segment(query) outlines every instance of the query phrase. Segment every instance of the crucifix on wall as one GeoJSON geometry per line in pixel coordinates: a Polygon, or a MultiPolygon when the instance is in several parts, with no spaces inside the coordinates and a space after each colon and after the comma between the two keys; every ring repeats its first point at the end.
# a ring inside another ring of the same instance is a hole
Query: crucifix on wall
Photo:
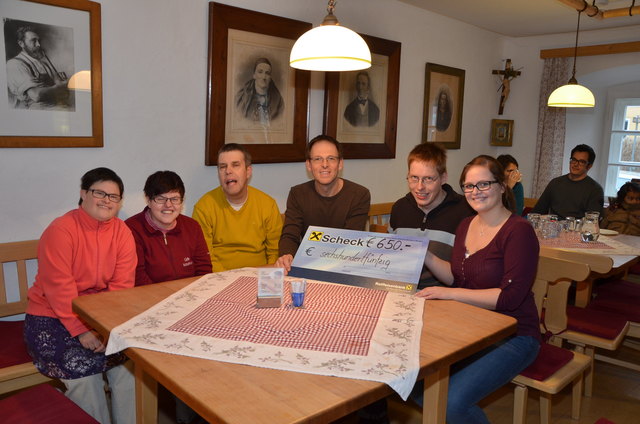
{"type": "Polygon", "coordinates": [[[507,59],[506,61],[504,70],[493,70],[492,74],[502,76],[501,84],[499,90],[501,89],[501,93],[499,109],[498,115],[502,115],[503,113],[505,104],[508,97],[510,93],[510,84],[511,80],[521,75],[521,73],[519,70],[515,70],[512,65],[511,59],[507,59]]]}

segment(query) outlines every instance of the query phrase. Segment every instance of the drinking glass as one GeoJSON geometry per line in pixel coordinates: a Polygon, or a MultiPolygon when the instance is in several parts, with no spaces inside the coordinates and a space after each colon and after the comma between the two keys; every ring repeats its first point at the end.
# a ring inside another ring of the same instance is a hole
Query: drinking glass
{"type": "Polygon", "coordinates": [[[581,240],[584,242],[594,242],[598,240],[600,232],[599,227],[599,212],[586,212],[582,225],[581,233],[581,240]]]}

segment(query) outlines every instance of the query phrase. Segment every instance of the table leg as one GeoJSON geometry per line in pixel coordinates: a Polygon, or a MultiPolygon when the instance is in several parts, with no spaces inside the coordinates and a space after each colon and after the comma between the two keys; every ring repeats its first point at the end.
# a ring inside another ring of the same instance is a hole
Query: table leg
{"type": "Polygon", "coordinates": [[[157,382],[138,365],[134,365],[135,369],[136,404],[136,422],[143,424],[157,424],[158,418],[157,382]]]}
{"type": "Polygon", "coordinates": [[[588,305],[591,299],[594,281],[591,279],[586,279],[588,280],[576,282],[575,306],[584,308],[588,305]]]}
{"type": "Polygon", "coordinates": [[[433,373],[426,375],[424,379],[423,424],[444,424],[446,419],[446,412],[449,377],[449,367],[446,367],[433,373]]]}

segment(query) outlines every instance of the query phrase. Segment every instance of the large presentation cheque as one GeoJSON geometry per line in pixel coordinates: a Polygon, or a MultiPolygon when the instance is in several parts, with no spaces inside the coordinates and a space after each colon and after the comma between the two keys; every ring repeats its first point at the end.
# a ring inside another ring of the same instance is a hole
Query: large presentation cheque
{"type": "Polygon", "coordinates": [[[307,231],[295,256],[289,274],[292,276],[405,293],[412,293],[416,290],[429,242],[428,238],[400,235],[368,232],[310,226],[307,231]]]}

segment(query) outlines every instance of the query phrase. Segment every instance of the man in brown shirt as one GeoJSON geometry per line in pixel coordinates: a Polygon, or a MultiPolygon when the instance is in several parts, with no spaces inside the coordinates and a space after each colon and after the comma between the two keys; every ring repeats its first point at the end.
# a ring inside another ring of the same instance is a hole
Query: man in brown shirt
{"type": "Polygon", "coordinates": [[[308,143],[306,151],[306,170],[312,174],[314,180],[292,187],[288,197],[283,229],[279,244],[279,258],[275,265],[284,268],[288,272],[302,238],[310,225],[363,231],[366,225],[370,203],[370,192],[364,187],[338,176],[343,168],[343,157],[341,144],[331,136],[319,135],[308,143]]]}

